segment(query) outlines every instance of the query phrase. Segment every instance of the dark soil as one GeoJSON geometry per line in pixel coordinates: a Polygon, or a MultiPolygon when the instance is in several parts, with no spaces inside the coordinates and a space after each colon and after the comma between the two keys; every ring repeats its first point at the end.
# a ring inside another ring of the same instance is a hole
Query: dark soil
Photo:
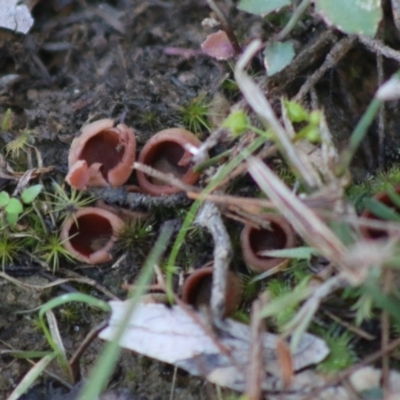
{"type": "MultiPolygon", "coordinates": [[[[182,126],[182,109],[194,99],[203,96],[210,102],[218,94],[223,94],[231,104],[240,100],[240,94],[224,85],[232,70],[229,63],[217,61],[202,54],[167,55],[170,48],[197,50],[211,30],[202,27],[201,22],[211,14],[206,1],[178,0],[112,0],[98,1],[49,0],[38,2],[33,11],[34,27],[26,36],[0,30],[0,78],[14,73],[19,77],[10,84],[0,85],[0,116],[10,108],[15,117],[12,131],[0,131],[2,148],[24,127],[31,130],[45,166],[53,166],[54,170],[45,178],[62,182],[67,172],[67,156],[70,143],[84,123],[102,118],[114,118],[136,129],[139,150],[150,136],[161,129],[182,126]]],[[[326,73],[316,87],[320,105],[325,109],[330,127],[338,144],[343,144],[371,99],[377,85],[376,59],[358,44],[335,68],[326,73]]],[[[82,284],[71,283],[44,290],[22,288],[0,279],[0,347],[5,350],[43,350],[49,347],[37,323],[37,311],[29,312],[50,299],[67,292],[77,290],[109,300],[105,294],[93,287],[82,284]]],[[[124,350],[110,385],[115,399],[169,399],[174,369],[124,350]]],[[[168,218],[180,222],[189,202],[183,194],[161,199],[153,199],[139,194],[128,199],[120,190],[97,191],[104,200],[139,211],[148,210],[153,214],[156,229],[168,218]]],[[[373,126],[355,169],[360,177],[377,170],[379,153],[385,154],[383,167],[397,161],[396,145],[400,142],[396,132],[400,119],[396,103],[387,106],[387,133],[383,145],[378,146],[377,126],[373,126]]],[[[134,281],[146,255],[142,248],[139,252],[131,251],[118,268],[111,270],[106,266],[75,270],[80,274],[93,279],[116,296],[124,299],[125,293],[120,284],[134,281]]],[[[92,327],[102,321],[104,315],[84,306],[58,308],[56,312],[67,353],[71,355],[92,327]]],[[[277,78],[266,82],[260,59],[253,63],[254,74],[273,94],[272,101],[277,103],[281,94],[294,95],[310,73],[320,66],[333,43],[327,43],[316,56],[314,62],[298,70],[296,76],[277,78]]],[[[226,1],[222,5],[241,44],[245,44],[255,37],[267,38],[278,29],[277,23],[240,13],[226,1]]],[[[178,371],[174,400],[207,399],[216,398],[215,386],[178,371]]],[[[0,352],[0,398],[6,398],[30,366],[27,362],[0,352]]],[[[189,238],[180,260],[183,265],[197,267],[212,259],[212,241],[207,233],[201,231],[189,238]]],[[[23,398],[27,400],[40,399],[74,399],[75,393],[54,378],[45,377],[23,398]]],[[[29,264],[22,258],[20,264],[7,266],[6,270],[25,284],[46,286],[53,277],[40,266],[29,264]]],[[[299,52],[306,49],[328,28],[313,20],[302,24],[293,34],[299,52]]],[[[104,343],[96,339],[82,358],[82,375],[86,376],[104,343]]],[[[253,184],[243,177],[236,187],[243,192],[253,184]]],[[[12,164],[15,170],[23,172],[30,166],[13,160],[12,164]]],[[[396,66],[385,60],[385,76],[389,76],[396,66]]],[[[68,277],[68,271],[62,268],[54,274],[58,277],[68,277]]],[[[2,187],[11,190],[16,184],[1,180],[2,187]]],[[[238,227],[233,224],[233,232],[237,237],[238,227]]],[[[334,41],[340,40],[340,33],[335,33],[334,41]]],[[[208,133],[204,131],[198,134],[204,138],[208,133]]],[[[136,183],[133,176],[129,183],[136,183]]],[[[151,242],[144,249],[151,248],[151,242]]]]}

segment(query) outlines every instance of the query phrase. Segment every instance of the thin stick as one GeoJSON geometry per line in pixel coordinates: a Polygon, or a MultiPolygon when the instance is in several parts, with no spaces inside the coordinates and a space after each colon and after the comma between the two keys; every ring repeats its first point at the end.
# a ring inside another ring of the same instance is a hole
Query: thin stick
{"type": "MultiPolygon", "coordinates": [[[[384,393],[384,399],[389,398],[391,390],[390,383],[390,358],[388,354],[382,354],[382,385],[384,393]]],[[[386,349],[388,345],[390,337],[390,320],[389,313],[383,308],[381,316],[381,346],[382,350],[386,349]]],[[[394,276],[393,275],[393,269],[387,268],[383,270],[383,292],[386,296],[390,293],[392,286],[394,276]]]]}
{"type": "Polygon", "coordinates": [[[382,56],[396,60],[398,62],[400,62],[400,52],[389,47],[379,40],[370,38],[366,36],[362,35],[357,35],[359,41],[369,50],[377,54],[381,54],[382,56]]]}
{"type": "Polygon", "coordinates": [[[251,310],[251,323],[250,327],[251,331],[250,350],[249,358],[250,362],[247,370],[246,389],[246,395],[248,400],[260,400],[262,393],[262,383],[265,372],[265,368],[263,364],[263,354],[262,337],[264,329],[263,320],[260,316],[261,311],[265,305],[263,301],[258,299],[253,302],[251,310]]]}
{"type": "Polygon", "coordinates": [[[213,203],[205,202],[199,212],[194,222],[205,228],[211,233],[214,241],[214,267],[212,283],[211,304],[211,310],[214,323],[219,326],[225,313],[225,303],[227,288],[227,276],[229,267],[232,257],[232,248],[229,236],[223,223],[219,210],[213,203]]]}
{"type": "Polygon", "coordinates": [[[179,179],[172,175],[173,174],[164,173],[146,165],[138,162],[135,162],[133,165],[134,169],[141,171],[148,175],[152,177],[163,181],[170,185],[174,186],[184,191],[196,191],[199,190],[195,187],[184,183],[179,179]]]}
{"type": "Polygon", "coordinates": [[[327,71],[337,65],[339,61],[343,58],[354,45],[356,40],[356,36],[352,36],[344,38],[338,42],[334,46],[326,57],[325,61],[307,80],[293,99],[298,101],[302,99],[309,91],[322,77],[327,71]]]}
{"type": "MultiPolygon", "coordinates": [[[[385,146],[385,104],[383,104],[379,111],[378,122],[378,137],[379,141],[378,146],[379,144],[378,151],[378,165],[379,169],[383,169],[385,162],[384,158],[385,146]]],[[[382,54],[377,54],[377,58],[378,86],[380,87],[384,82],[383,57],[382,54]]]]}
{"type": "Polygon", "coordinates": [[[239,44],[235,34],[234,33],[227,19],[224,14],[220,8],[215,2],[214,0],[207,0],[207,2],[212,10],[216,15],[222,25],[224,30],[228,37],[236,54],[239,54],[241,51],[241,47],[239,44]]]}

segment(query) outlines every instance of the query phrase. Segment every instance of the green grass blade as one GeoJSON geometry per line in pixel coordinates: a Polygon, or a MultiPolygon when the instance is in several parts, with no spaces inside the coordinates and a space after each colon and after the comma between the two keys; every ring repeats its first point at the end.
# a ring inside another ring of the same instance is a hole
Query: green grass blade
{"type": "Polygon", "coordinates": [[[364,204],[367,209],[372,212],[373,215],[384,220],[400,222],[400,214],[398,213],[394,210],[381,202],[373,198],[367,198],[365,199],[364,200],[364,204]]]}
{"type": "Polygon", "coordinates": [[[39,376],[56,356],[57,354],[53,353],[48,355],[43,358],[29,370],[22,380],[6,400],[18,400],[36,381],[39,376]]]}
{"type": "Polygon", "coordinates": [[[101,392],[104,390],[113,371],[120,353],[119,341],[128,326],[130,318],[135,308],[141,297],[145,292],[152,278],[153,272],[153,266],[158,263],[168,243],[173,231],[172,226],[167,226],[161,233],[147,259],[137,282],[135,289],[130,297],[131,304],[122,320],[124,321],[117,329],[114,339],[106,344],[102,352],[90,374],[88,381],[79,395],[78,400],[97,399],[101,392]]]}

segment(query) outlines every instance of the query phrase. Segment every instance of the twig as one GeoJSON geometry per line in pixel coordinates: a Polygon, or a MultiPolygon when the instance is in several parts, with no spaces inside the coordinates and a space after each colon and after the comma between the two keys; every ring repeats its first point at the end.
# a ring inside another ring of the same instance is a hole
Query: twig
{"type": "MultiPolygon", "coordinates": [[[[247,172],[247,164],[244,162],[241,164],[229,174],[226,178],[221,180],[215,188],[214,190],[215,190],[224,186],[238,176],[239,176],[247,172]]],[[[274,145],[270,145],[261,150],[257,155],[260,159],[264,159],[270,157],[275,154],[276,154],[278,148],[274,145]]]]}
{"type": "MultiPolygon", "coordinates": [[[[385,103],[383,103],[379,111],[378,120],[378,137],[379,141],[378,146],[379,144],[378,151],[378,165],[379,169],[383,169],[385,165],[384,155],[385,149],[385,103]]],[[[384,82],[383,56],[380,54],[377,55],[377,61],[378,83],[378,87],[381,87],[384,82]]]]}
{"type": "Polygon", "coordinates": [[[197,165],[206,161],[208,157],[208,151],[212,148],[220,141],[221,137],[228,135],[229,133],[226,129],[222,128],[218,129],[211,134],[201,145],[193,156],[191,161],[197,165]]]}
{"type": "Polygon", "coordinates": [[[245,198],[236,196],[226,195],[211,194],[203,195],[202,193],[192,192],[188,192],[187,195],[189,199],[195,199],[201,198],[208,201],[226,206],[232,206],[239,207],[245,209],[253,209],[254,213],[258,213],[264,208],[276,208],[273,202],[263,199],[245,198]]]}
{"type": "MultiPolygon", "coordinates": [[[[388,354],[382,354],[382,385],[385,399],[390,397],[391,388],[390,385],[390,358],[388,354]]],[[[390,336],[390,317],[388,311],[383,308],[381,316],[381,346],[382,350],[386,349],[389,342],[390,336]]],[[[387,296],[390,292],[392,287],[393,281],[393,270],[390,268],[385,268],[383,271],[383,293],[387,296]]]]}
{"type": "Polygon", "coordinates": [[[377,54],[381,54],[382,56],[396,60],[398,62],[400,62],[400,52],[389,47],[379,40],[370,38],[366,36],[362,35],[358,35],[358,39],[363,45],[367,47],[367,49],[377,54]]]}
{"type": "Polygon", "coordinates": [[[214,243],[214,266],[212,287],[211,300],[211,310],[214,323],[219,326],[225,312],[225,303],[227,287],[227,275],[232,256],[232,248],[229,236],[223,223],[219,210],[213,203],[205,202],[199,211],[197,216],[195,222],[209,231],[213,237],[214,243]]]}
{"type": "Polygon", "coordinates": [[[334,314],[326,310],[323,310],[323,313],[326,315],[339,325],[343,326],[343,327],[352,332],[363,339],[370,341],[372,341],[376,339],[376,337],[370,334],[351,324],[341,319],[334,314]]]}
{"type": "Polygon", "coordinates": [[[174,186],[184,191],[195,191],[199,190],[195,187],[184,183],[182,181],[171,174],[165,173],[162,172],[139,162],[135,162],[133,165],[134,169],[144,172],[145,174],[162,181],[168,183],[166,184],[174,186]]]}
{"type": "Polygon", "coordinates": [[[79,362],[83,354],[93,341],[98,336],[99,332],[108,326],[108,321],[104,321],[96,326],[88,333],[79,347],[75,352],[71,358],[69,363],[73,378],[75,384],[80,381],[81,375],[80,371],[79,362]]]}
{"type": "Polygon", "coordinates": [[[216,15],[222,25],[223,28],[229,39],[236,54],[239,54],[241,51],[241,47],[239,44],[235,34],[234,33],[227,19],[224,14],[220,8],[215,2],[214,0],[207,0],[207,2],[212,10],[216,15]]]}
{"type": "Polygon", "coordinates": [[[251,312],[251,321],[250,325],[251,331],[249,362],[249,365],[247,370],[246,391],[246,398],[249,400],[260,400],[262,393],[262,384],[265,372],[265,369],[263,363],[263,352],[262,337],[264,328],[263,323],[263,319],[259,317],[261,311],[265,305],[263,300],[258,299],[253,302],[251,312]]]}
{"type": "Polygon", "coordinates": [[[308,92],[322,77],[327,71],[338,64],[338,63],[347,53],[353,46],[355,44],[356,38],[355,36],[350,36],[341,40],[334,46],[326,57],[325,61],[307,80],[293,99],[298,101],[302,99],[308,92]]]}

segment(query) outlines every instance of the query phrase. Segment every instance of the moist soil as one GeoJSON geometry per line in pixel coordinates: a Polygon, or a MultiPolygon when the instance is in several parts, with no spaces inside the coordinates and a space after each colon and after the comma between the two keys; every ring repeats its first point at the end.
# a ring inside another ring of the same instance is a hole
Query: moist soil
{"type": "MultiPolygon", "coordinates": [[[[204,98],[209,106],[209,114],[206,118],[211,131],[226,114],[230,106],[241,100],[240,94],[231,81],[234,63],[215,60],[200,52],[200,45],[213,30],[201,24],[211,13],[206,1],[168,0],[112,0],[98,1],[48,0],[38,2],[31,12],[36,23],[26,36],[0,30],[0,78],[16,75],[12,80],[0,80],[0,116],[10,108],[14,114],[12,128],[2,130],[0,139],[2,148],[23,129],[30,129],[44,166],[52,166],[51,172],[43,176],[45,182],[55,181],[62,183],[66,174],[69,144],[85,123],[103,118],[112,118],[135,128],[139,151],[148,138],[161,129],[184,126],[183,109],[194,101],[204,98]]],[[[118,249],[125,257],[116,268],[110,269],[110,264],[86,268],[64,261],[54,274],[26,256],[5,267],[6,272],[31,288],[21,287],[4,279],[0,280],[0,337],[2,350],[47,350],[48,345],[38,325],[37,311],[32,311],[48,300],[65,293],[80,291],[107,300],[113,295],[122,299],[127,295],[121,284],[134,281],[156,236],[158,228],[167,220],[174,220],[177,230],[190,203],[183,193],[158,200],[138,193],[130,202],[115,188],[95,192],[98,196],[112,204],[150,213],[153,223],[154,237],[136,249],[118,249]],[[52,288],[39,289],[58,278],[71,277],[72,271],[91,280],[91,284],[69,282],[52,288]]],[[[372,97],[377,85],[376,57],[357,44],[345,58],[325,74],[314,88],[319,104],[326,112],[330,128],[339,147],[344,143],[372,97]]],[[[124,350],[111,380],[109,399],[169,399],[174,371],[172,367],[124,350]]],[[[398,137],[396,133],[400,115],[394,103],[387,107],[387,135],[379,148],[377,128],[374,124],[354,167],[354,171],[359,178],[396,162],[398,137]],[[385,155],[379,163],[379,153],[385,155]]],[[[285,71],[274,79],[266,80],[262,59],[255,59],[251,68],[254,78],[271,94],[271,100],[278,111],[280,95],[294,95],[308,76],[322,64],[332,45],[341,38],[341,33],[333,32],[332,41],[321,47],[309,62],[287,76],[285,71]]],[[[82,305],[58,308],[55,313],[67,354],[71,356],[90,330],[104,319],[104,314],[82,305]]],[[[258,18],[238,11],[229,0],[220,4],[242,46],[258,36],[264,41],[279,30],[279,21],[258,18]]],[[[42,377],[22,399],[75,399],[79,385],[70,389],[63,384],[61,372],[54,367],[54,375],[42,377]]],[[[179,259],[184,268],[200,266],[212,259],[212,240],[206,232],[200,230],[188,238],[179,259]]],[[[0,398],[6,398],[30,367],[29,363],[4,351],[0,355],[0,398]]],[[[217,397],[215,387],[182,371],[178,371],[173,399],[211,399],[217,397]]],[[[310,47],[327,28],[319,20],[310,19],[301,23],[292,34],[297,53],[310,47]]],[[[94,364],[103,345],[100,340],[95,340],[81,358],[81,373],[84,378],[94,364]]],[[[229,188],[232,193],[247,195],[254,192],[253,182],[245,175],[229,188]]],[[[17,172],[23,172],[36,165],[34,160],[10,160],[3,150],[2,154],[17,172]]],[[[16,182],[1,178],[2,190],[13,191],[16,182]]],[[[234,236],[236,242],[241,225],[227,221],[234,236]]],[[[384,74],[388,77],[396,66],[385,59],[384,74]]],[[[205,128],[196,132],[202,140],[210,133],[205,128]]],[[[240,255],[236,267],[245,271],[240,255]]],[[[213,151],[215,155],[226,149],[217,147],[213,151]]],[[[134,176],[128,183],[136,184],[134,176]]]]}

